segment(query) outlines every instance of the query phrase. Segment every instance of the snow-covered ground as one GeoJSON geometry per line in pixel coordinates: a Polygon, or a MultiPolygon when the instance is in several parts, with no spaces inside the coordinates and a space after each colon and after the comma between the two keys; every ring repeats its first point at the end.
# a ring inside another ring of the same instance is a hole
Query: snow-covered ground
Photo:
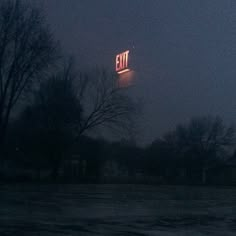
{"type": "Polygon", "coordinates": [[[190,187],[166,187],[135,185],[24,185],[18,185],[0,186],[0,236],[12,235],[17,236],[43,236],[70,235],[75,236],[79,235],[86,236],[100,235],[109,236],[115,235],[124,236],[149,236],[204,235],[228,236],[236,235],[236,188],[190,187]]]}

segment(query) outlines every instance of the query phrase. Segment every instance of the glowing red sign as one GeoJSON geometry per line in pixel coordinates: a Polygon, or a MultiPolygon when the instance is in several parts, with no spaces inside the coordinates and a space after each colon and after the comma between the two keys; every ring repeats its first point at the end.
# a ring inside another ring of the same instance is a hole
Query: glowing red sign
{"type": "Polygon", "coordinates": [[[116,71],[119,75],[120,74],[130,71],[129,67],[128,69],[129,55],[129,50],[126,51],[122,53],[117,55],[116,58],[116,71]]]}

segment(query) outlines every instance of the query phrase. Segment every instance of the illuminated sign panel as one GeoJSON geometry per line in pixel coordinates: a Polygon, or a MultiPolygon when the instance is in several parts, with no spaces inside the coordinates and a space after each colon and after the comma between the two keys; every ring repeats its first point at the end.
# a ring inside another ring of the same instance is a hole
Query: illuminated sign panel
{"type": "Polygon", "coordinates": [[[122,53],[117,55],[116,58],[116,71],[119,75],[120,74],[130,71],[129,67],[128,69],[129,59],[129,50],[126,51],[122,53]]]}

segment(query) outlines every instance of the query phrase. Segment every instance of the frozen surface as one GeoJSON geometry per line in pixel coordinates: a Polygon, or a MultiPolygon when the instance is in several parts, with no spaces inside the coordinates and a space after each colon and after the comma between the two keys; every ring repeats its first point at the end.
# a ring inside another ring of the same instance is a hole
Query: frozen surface
{"type": "Polygon", "coordinates": [[[132,185],[39,185],[35,186],[31,185],[2,185],[0,189],[0,236],[11,235],[18,236],[38,236],[75,235],[90,236],[99,235],[110,236],[114,235],[125,236],[149,236],[204,235],[228,236],[236,235],[236,188],[182,187],[167,187],[132,185]]]}

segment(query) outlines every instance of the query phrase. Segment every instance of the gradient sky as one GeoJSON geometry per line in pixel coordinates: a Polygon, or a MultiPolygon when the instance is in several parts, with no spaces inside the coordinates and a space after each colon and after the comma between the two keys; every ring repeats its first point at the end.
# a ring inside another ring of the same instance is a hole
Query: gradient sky
{"type": "Polygon", "coordinates": [[[143,111],[140,115],[140,121],[141,127],[139,141],[150,142],[172,128],[178,123],[188,121],[192,116],[213,115],[219,115],[228,123],[234,122],[236,117],[236,0],[118,0],[40,0],[46,9],[46,14],[56,38],[60,40],[65,51],[76,56],[81,67],[86,66],[101,65],[113,68],[116,53],[128,49],[134,49],[134,69],[136,73],[135,84],[130,90],[131,96],[142,101],[143,105],[143,111]]]}

